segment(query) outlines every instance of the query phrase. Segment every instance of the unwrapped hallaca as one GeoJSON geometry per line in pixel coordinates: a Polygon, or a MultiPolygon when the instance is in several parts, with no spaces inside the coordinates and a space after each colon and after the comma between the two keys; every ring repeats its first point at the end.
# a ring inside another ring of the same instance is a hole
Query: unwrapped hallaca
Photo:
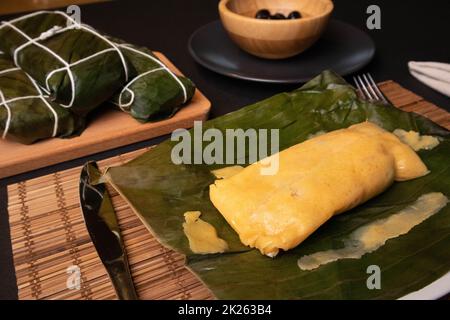
{"type": "Polygon", "coordinates": [[[41,11],[22,16],[0,25],[0,50],[8,54],[15,64],[33,77],[52,99],[79,115],[84,116],[110,98],[128,79],[128,73],[127,64],[122,53],[115,44],[90,27],[79,23],[63,12],[57,11],[52,12],[41,11]]]}
{"type": "Polygon", "coordinates": [[[84,120],[81,118],[71,113],[69,109],[63,107],[49,100],[48,96],[44,95],[42,91],[37,85],[32,78],[15,66],[4,54],[0,53],[0,137],[17,141],[25,144],[29,144],[42,139],[53,137],[67,137],[78,134],[84,127],[84,120]]]}
{"type": "Polygon", "coordinates": [[[180,107],[191,99],[195,91],[195,86],[188,78],[176,75],[148,49],[118,42],[117,44],[127,60],[130,74],[130,81],[117,93],[113,99],[113,103],[126,112],[129,112],[133,117],[142,122],[158,120],[172,116],[180,107]]]}
{"type": "MultiPolygon", "coordinates": [[[[232,165],[184,164],[178,165],[173,162],[172,150],[179,142],[168,139],[137,158],[121,166],[109,168],[105,176],[126,200],[159,241],[165,246],[185,255],[188,269],[194,272],[218,299],[395,299],[420,289],[444,275],[450,270],[450,204],[403,236],[387,241],[383,247],[358,259],[341,260],[310,271],[299,270],[298,258],[321,251],[342,248],[349,235],[360,227],[391,216],[412,205],[424,194],[440,192],[449,197],[450,193],[450,132],[422,116],[403,111],[390,105],[359,100],[354,88],[333,72],[324,72],[299,89],[279,94],[204,123],[203,129],[215,128],[225,135],[227,129],[279,129],[281,152],[318,134],[342,129],[367,120],[390,132],[399,128],[437,137],[440,141],[439,145],[431,150],[420,150],[420,158],[431,172],[423,177],[404,182],[395,183],[384,192],[345,214],[336,215],[305,240],[302,244],[271,259],[242,244],[237,234],[210,201],[208,188],[217,179],[214,174],[221,168],[232,165]],[[186,211],[200,211],[203,220],[215,227],[218,236],[228,243],[228,249],[225,254],[199,255],[192,252],[183,227],[186,211]],[[382,270],[382,285],[380,290],[367,290],[367,266],[378,265],[382,270]]],[[[237,152],[233,152],[233,162],[247,166],[238,162],[237,152]]],[[[246,195],[252,190],[245,190],[246,195]]]]}
{"type": "Polygon", "coordinates": [[[311,139],[291,147],[266,159],[265,164],[269,160],[279,162],[279,169],[274,175],[262,175],[264,163],[256,162],[229,178],[216,180],[210,187],[210,197],[213,204],[238,234],[243,244],[259,249],[261,253],[272,257],[276,255],[280,249],[288,250],[298,245],[333,216],[353,208],[381,193],[395,181],[402,181],[420,177],[429,172],[415,152],[407,145],[403,143],[394,135],[369,122],[364,122],[346,129],[337,130],[311,139]]]}

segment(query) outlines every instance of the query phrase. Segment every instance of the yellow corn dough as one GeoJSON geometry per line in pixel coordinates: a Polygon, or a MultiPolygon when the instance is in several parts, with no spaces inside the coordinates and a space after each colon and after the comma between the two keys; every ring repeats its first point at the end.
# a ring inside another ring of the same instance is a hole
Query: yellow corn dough
{"type": "Polygon", "coordinates": [[[183,223],[183,229],[186,236],[188,238],[191,251],[198,254],[205,254],[220,253],[225,252],[228,248],[227,242],[218,237],[216,230],[212,225],[204,221],[200,218],[201,212],[199,211],[189,211],[184,214],[185,218],[185,223],[183,223]]]}
{"type": "Polygon", "coordinates": [[[422,150],[422,149],[426,150],[430,150],[436,147],[440,143],[438,138],[432,136],[426,135],[421,135],[415,131],[407,131],[400,129],[396,129],[393,133],[403,142],[407,144],[416,151],[422,150]]]}
{"type": "Polygon", "coordinates": [[[220,169],[214,170],[212,172],[215,177],[219,179],[222,179],[229,178],[234,175],[235,175],[240,172],[245,168],[241,166],[228,166],[230,167],[225,167],[220,169]]]}
{"type": "Polygon", "coordinates": [[[403,181],[426,175],[428,170],[416,153],[407,145],[401,142],[396,136],[369,122],[365,122],[346,128],[318,136],[289,148],[271,157],[278,156],[279,170],[275,175],[261,175],[262,162],[256,162],[229,178],[216,180],[210,187],[210,199],[214,205],[238,234],[242,243],[248,246],[257,248],[263,254],[273,257],[278,253],[279,249],[288,250],[298,245],[331,217],[355,207],[382,192],[395,181],[403,181]]]}

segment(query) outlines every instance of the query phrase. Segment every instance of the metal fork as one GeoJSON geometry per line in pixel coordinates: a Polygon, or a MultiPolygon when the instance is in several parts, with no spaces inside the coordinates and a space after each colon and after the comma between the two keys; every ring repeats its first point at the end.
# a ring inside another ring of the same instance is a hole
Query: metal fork
{"type": "Polygon", "coordinates": [[[357,88],[364,99],[371,101],[378,102],[383,102],[387,104],[391,104],[388,98],[383,94],[378,86],[373,79],[369,72],[368,74],[357,75],[353,77],[355,83],[357,88]]]}

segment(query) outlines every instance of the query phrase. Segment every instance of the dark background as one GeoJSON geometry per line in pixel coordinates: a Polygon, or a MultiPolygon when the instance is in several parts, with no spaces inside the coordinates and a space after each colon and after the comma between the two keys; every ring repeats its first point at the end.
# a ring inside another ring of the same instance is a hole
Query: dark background
{"type": "MultiPolygon", "coordinates": [[[[185,74],[191,78],[212,103],[211,117],[216,117],[280,92],[293,89],[298,86],[255,83],[223,77],[203,68],[195,63],[188,53],[187,44],[190,35],[199,27],[218,18],[217,0],[128,0],[102,3],[82,6],[82,21],[104,32],[124,39],[129,42],[163,52],[185,74]]],[[[412,60],[450,62],[450,0],[413,1],[399,0],[334,0],[335,6],[333,17],[350,23],[367,31],[376,43],[377,51],[375,58],[363,71],[371,72],[377,81],[381,81],[391,79],[437,105],[450,111],[450,99],[421,84],[408,73],[407,62],[412,60]],[[366,30],[366,8],[373,3],[381,7],[382,30],[366,30]]],[[[5,179],[0,180],[0,299],[17,299],[17,289],[12,256],[7,211],[7,185],[13,183],[82,164],[89,159],[97,160],[157,143],[165,138],[163,137],[68,162],[5,179]]]]}

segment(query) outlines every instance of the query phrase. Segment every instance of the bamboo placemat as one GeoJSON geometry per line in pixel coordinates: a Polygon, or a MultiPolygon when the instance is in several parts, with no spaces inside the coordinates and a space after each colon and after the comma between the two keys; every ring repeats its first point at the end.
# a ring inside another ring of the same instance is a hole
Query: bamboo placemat
{"type": "MultiPolygon", "coordinates": [[[[8,186],[9,204],[9,217],[19,299],[115,299],[115,293],[106,272],[97,255],[85,227],[80,210],[78,196],[78,183],[80,167],[78,167],[8,186]],[[79,266],[81,280],[80,289],[68,289],[66,284],[69,276],[67,269],[72,266],[79,266]]],[[[151,235],[117,192],[110,190],[112,201],[115,208],[124,237],[133,277],[140,299],[213,299],[212,295],[206,287],[184,267],[183,256],[163,247],[151,235]]],[[[381,86],[382,90],[393,103],[402,110],[418,112],[450,130],[450,114],[426,101],[392,81],[386,81],[381,86]]],[[[144,149],[98,162],[101,167],[120,165],[148,150],[144,149]]]]}
{"type": "MultiPolygon", "coordinates": [[[[78,190],[80,167],[78,167],[8,186],[9,204],[9,217],[19,299],[116,299],[115,293],[111,283],[86,230],[79,206],[78,190]],[[69,276],[68,268],[72,266],[78,266],[81,278],[80,289],[68,289],[66,284],[69,276]]],[[[112,202],[117,214],[124,239],[135,285],[141,299],[209,299],[213,296],[201,282],[184,267],[184,260],[183,256],[165,248],[149,233],[120,196],[114,190],[109,189],[112,202]]],[[[98,162],[101,167],[121,165],[148,150],[144,149],[98,162]]]]}

